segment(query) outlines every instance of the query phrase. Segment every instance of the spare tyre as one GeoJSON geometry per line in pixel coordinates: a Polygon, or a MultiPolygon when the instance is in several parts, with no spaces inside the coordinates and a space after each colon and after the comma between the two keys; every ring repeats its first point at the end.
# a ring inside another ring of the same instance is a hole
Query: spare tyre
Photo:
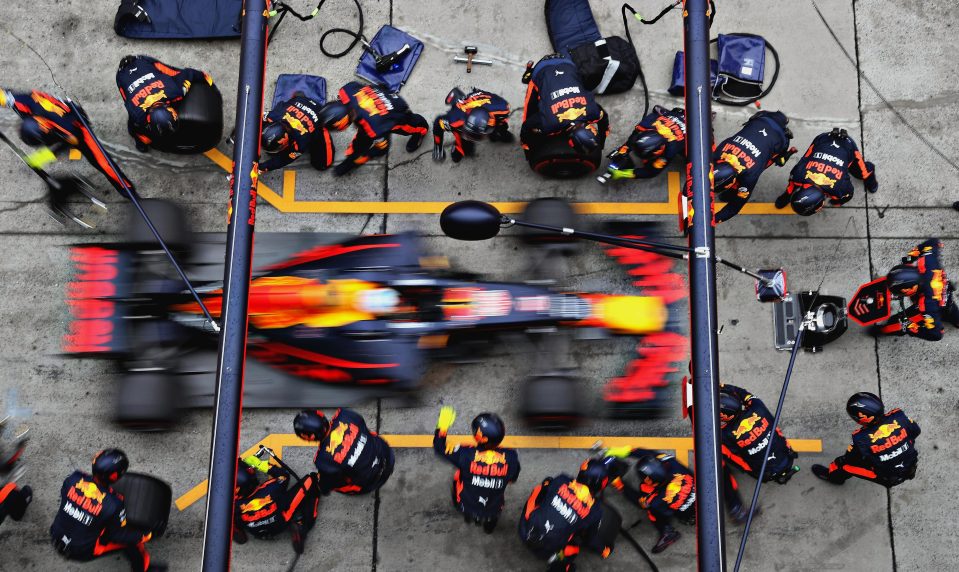
{"type": "Polygon", "coordinates": [[[541,430],[565,430],[577,425],[583,418],[579,387],[576,379],[569,376],[551,373],[531,376],[526,380],[522,396],[521,415],[528,424],[541,430]]]}
{"type": "MultiPolygon", "coordinates": [[[[162,238],[171,249],[181,251],[188,250],[193,240],[191,227],[188,217],[179,205],[170,201],[155,199],[140,199],[141,206],[162,238]]],[[[136,210],[132,209],[129,213],[125,232],[126,242],[134,246],[144,248],[155,248],[159,246],[155,236],[147,224],[136,210]]]]}
{"type": "Polygon", "coordinates": [[[140,530],[152,532],[155,538],[161,537],[164,533],[168,523],[172,505],[172,488],[166,483],[149,475],[138,473],[128,472],[113,485],[113,489],[124,497],[127,526],[140,530]]]}
{"type": "Polygon", "coordinates": [[[530,166],[534,171],[547,178],[564,179],[580,178],[588,175],[597,169],[603,161],[602,144],[588,154],[579,154],[569,145],[566,136],[543,138],[542,142],[530,147],[527,154],[527,158],[530,166]]]}
{"type": "Polygon", "coordinates": [[[150,146],[160,151],[181,154],[197,154],[205,152],[217,146],[222,136],[223,126],[223,104],[222,97],[217,87],[204,82],[198,82],[193,84],[185,97],[175,105],[178,124],[176,131],[168,136],[154,141],[150,146]]]}

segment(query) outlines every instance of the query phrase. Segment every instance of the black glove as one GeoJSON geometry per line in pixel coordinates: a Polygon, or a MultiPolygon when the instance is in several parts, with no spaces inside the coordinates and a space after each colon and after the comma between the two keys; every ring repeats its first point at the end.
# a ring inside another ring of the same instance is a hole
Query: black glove
{"type": "Polygon", "coordinates": [[[454,147],[454,148],[451,153],[451,157],[454,163],[458,163],[459,162],[463,159],[464,155],[459,150],[454,147]]]}
{"type": "Polygon", "coordinates": [[[434,144],[432,154],[432,158],[434,161],[441,162],[445,160],[446,154],[442,144],[434,144]]]}
{"type": "Polygon", "coordinates": [[[334,176],[341,176],[347,174],[355,168],[355,164],[350,161],[344,161],[334,167],[333,172],[334,176]]]}
{"type": "Polygon", "coordinates": [[[406,147],[406,151],[411,153],[417,150],[421,145],[423,141],[424,137],[421,135],[412,135],[407,141],[406,147]]]}
{"type": "Polygon", "coordinates": [[[867,170],[871,172],[870,176],[865,178],[864,183],[866,190],[870,193],[874,193],[878,191],[878,182],[876,176],[874,164],[870,162],[865,162],[867,170]]]}

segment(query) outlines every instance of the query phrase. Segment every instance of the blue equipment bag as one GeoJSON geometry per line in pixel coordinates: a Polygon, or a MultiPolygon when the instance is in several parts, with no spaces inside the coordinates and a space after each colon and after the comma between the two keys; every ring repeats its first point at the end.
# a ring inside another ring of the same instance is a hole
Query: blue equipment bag
{"type": "Polygon", "coordinates": [[[385,24],[376,34],[370,43],[369,49],[365,50],[359,61],[356,71],[357,76],[375,85],[384,86],[394,92],[398,92],[408,79],[423,50],[422,42],[400,30],[385,24]],[[370,53],[371,48],[376,54],[370,53]]]}
{"type": "MultiPolygon", "coordinates": [[[[668,91],[671,95],[678,96],[683,96],[685,92],[685,83],[684,70],[685,60],[683,51],[678,51],[675,56],[672,74],[672,80],[668,91]]],[[[715,87],[718,75],[718,61],[710,59],[710,82],[711,86],[715,87]]]]}
{"type": "Polygon", "coordinates": [[[271,110],[279,104],[292,98],[295,94],[300,93],[322,105],[326,102],[327,91],[326,86],[326,81],[323,77],[301,74],[281,74],[277,79],[274,90],[274,94],[270,108],[271,110]]]}
{"type": "Polygon", "coordinates": [[[718,79],[712,92],[715,98],[748,99],[759,96],[763,91],[764,70],[766,43],[762,37],[756,35],[732,34],[727,35],[719,34],[718,39],[719,58],[718,63],[718,79]]]}
{"type": "Polygon", "coordinates": [[[240,38],[242,0],[122,0],[115,17],[114,28],[118,35],[136,39],[185,39],[240,38]]]}
{"type": "Polygon", "coordinates": [[[568,56],[571,49],[586,44],[593,44],[603,39],[591,10],[589,0],[545,0],[545,13],[548,33],[554,52],[563,54],[568,56]]]}

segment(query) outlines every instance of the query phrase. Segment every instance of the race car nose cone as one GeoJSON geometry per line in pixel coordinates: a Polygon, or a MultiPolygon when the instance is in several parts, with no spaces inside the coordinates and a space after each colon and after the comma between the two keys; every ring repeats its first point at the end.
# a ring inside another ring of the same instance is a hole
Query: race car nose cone
{"type": "Polygon", "coordinates": [[[468,200],[451,204],[445,208],[440,217],[440,224],[443,231],[449,237],[460,240],[476,241],[489,239],[497,235],[499,231],[502,217],[498,210],[488,203],[472,200],[468,200]]]}

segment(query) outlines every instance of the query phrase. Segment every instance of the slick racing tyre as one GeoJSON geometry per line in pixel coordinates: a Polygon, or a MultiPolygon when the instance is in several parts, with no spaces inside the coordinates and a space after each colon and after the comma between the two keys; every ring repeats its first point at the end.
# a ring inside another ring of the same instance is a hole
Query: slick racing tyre
{"type": "Polygon", "coordinates": [[[196,82],[191,88],[183,100],[175,104],[178,124],[176,131],[167,137],[154,141],[150,146],[160,151],[179,154],[199,154],[216,147],[222,137],[223,127],[223,107],[222,96],[217,88],[204,82],[196,82]]]}
{"type": "Polygon", "coordinates": [[[172,489],[168,484],[154,477],[145,474],[128,472],[113,485],[113,489],[124,497],[127,524],[135,529],[152,532],[155,538],[161,537],[165,532],[172,506],[172,489]]]}
{"type": "MultiPolygon", "coordinates": [[[[569,202],[560,198],[540,198],[527,203],[523,213],[523,221],[535,224],[546,225],[565,228],[577,228],[577,216],[569,202]]],[[[577,238],[559,233],[525,227],[521,227],[521,232],[525,241],[532,244],[555,243],[578,243],[577,238]]]]}
{"type": "MultiPolygon", "coordinates": [[[[153,199],[140,199],[141,205],[162,238],[171,249],[179,251],[186,251],[192,243],[192,233],[188,218],[181,208],[176,204],[170,201],[153,199]]],[[[154,235],[138,212],[134,209],[129,212],[125,234],[127,243],[142,248],[158,248],[158,243],[154,235]]]]}
{"type": "Polygon", "coordinates": [[[531,375],[526,381],[523,389],[521,414],[528,424],[539,429],[554,430],[564,430],[576,425],[582,419],[582,409],[577,379],[569,376],[556,374],[531,375]]]}
{"type": "Polygon", "coordinates": [[[163,431],[171,429],[177,420],[177,412],[176,399],[178,394],[177,381],[172,375],[162,372],[150,371],[152,372],[132,372],[121,377],[117,398],[115,421],[125,428],[137,431],[163,431]]]}
{"type": "Polygon", "coordinates": [[[573,179],[583,177],[593,172],[601,165],[603,158],[601,145],[589,154],[583,155],[576,152],[568,143],[566,137],[555,137],[546,139],[535,147],[530,147],[527,157],[531,168],[536,172],[545,177],[559,179],[573,179]]]}
{"type": "Polygon", "coordinates": [[[600,554],[606,547],[613,548],[615,545],[615,541],[622,527],[622,517],[614,507],[607,503],[602,503],[603,514],[599,526],[595,535],[590,538],[587,543],[588,548],[600,554]]]}

